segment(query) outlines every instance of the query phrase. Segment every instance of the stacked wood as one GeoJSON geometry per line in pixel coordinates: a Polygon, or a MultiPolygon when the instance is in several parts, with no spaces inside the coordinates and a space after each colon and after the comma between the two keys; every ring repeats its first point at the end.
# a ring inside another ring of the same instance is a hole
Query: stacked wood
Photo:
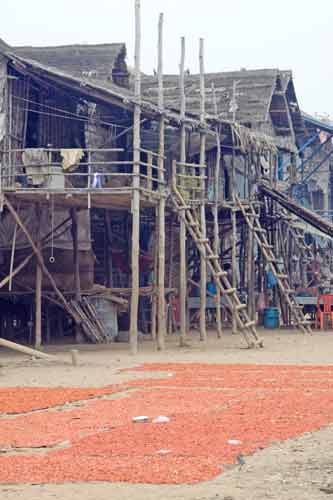
{"type": "Polygon", "coordinates": [[[98,344],[103,343],[108,343],[110,339],[107,334],[102,323],[98,318],[96,310],[94,306],[84,297],[83,297],[80,302],[75,300],[70,301],[70,306],[73,310],[73,313],[79,318],[79,322],[83,332],[87,339],[94,343],[98,344]]]}

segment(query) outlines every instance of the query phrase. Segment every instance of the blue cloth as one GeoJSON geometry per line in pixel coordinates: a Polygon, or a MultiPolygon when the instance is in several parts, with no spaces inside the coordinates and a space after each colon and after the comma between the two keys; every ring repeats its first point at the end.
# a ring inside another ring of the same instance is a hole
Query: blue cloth
{"type": "Polygon", "coordinates": [[[212,281],[207,284],[207,290],[210,294],[215,295],[217,294],[217,290],[215,282],[212,281]]]}
{"type": "Polygon", "coordinates": [[[268,271],[267,274],[267,288],[269,289],[273,289],[277,284],[277,280],[272,271],[268,271]]]}

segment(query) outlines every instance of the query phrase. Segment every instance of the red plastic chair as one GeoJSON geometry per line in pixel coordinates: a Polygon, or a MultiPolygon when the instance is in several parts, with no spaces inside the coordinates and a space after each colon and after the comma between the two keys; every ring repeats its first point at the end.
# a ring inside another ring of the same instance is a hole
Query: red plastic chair
{"type": "Polygon", "coordinates": [[[332,309],[333,303],[333,294],[322,294],[324,295],[319,295],[317,301],[316,321],[316,325],[317,329],[319,324],[320,325],[320,329],[324,329],[324,324],[325,316],[329,316],[329,317],[331,324],[331,328],[333,328],[333,313],[332,309]]]}

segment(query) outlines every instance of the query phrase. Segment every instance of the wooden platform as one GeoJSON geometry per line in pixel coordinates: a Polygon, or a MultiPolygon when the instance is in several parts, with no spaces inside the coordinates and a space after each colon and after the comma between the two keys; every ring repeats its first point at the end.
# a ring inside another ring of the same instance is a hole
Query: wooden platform
{"type": "MultiPolygon", "coordinates": [[[[88,191],[86,190],[46,190],[38,189],[18,190],[14,191],[10,190],[3,192],[10,202],[15,204],[20,201],[20,206],[29,205],[36,203],[40,203],[46,205],[53,203],[55,208],[77,208],[81,209],[94,208],[101,208],[119,210],[130,210],[133,191],[132,189],[126,189],[120,188],[118,189],[97,189],[88,191]]],[[[145,208],[154,207],[157,203],[159,199],[159,195],[154,193],[144,192],[140,190],[141,207],[145,208]]]]}

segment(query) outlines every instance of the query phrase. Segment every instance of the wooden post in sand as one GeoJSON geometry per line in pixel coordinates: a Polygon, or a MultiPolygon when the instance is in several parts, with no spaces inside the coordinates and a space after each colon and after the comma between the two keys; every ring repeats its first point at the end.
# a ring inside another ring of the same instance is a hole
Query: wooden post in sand
{"type": "Polygon", "coordinates": [[[164,174],[165,136],[164,100],[163,89],[163,13],[159,15],[158,35],[158,104],[160,112],[159,129],[159,145],[158,168],[159,192],[158,221],[158,275],[157,279],[158,289],[158,311],[157,348],[162,351],[165,346],[166,320],[165,289],[165,196],[163,183],[165,179],[164,174]]]}
{"type": "MultiPolygon", "coordinates": [[[[232,236],[232,260],[231,264],[232,272],[232,287],[236,290],[238,285],[237,280],[237,220],[236,216],[237,212],[235,194],[236,190],[235,167],[235,137],[234,130],[232,124],[232,153],[231,176],[231,193],[232,203],[231,214],[232,236]]],[[[236,334],[238,330],[237,319],[237,311],[234,304],[232,311],[232,333],[236,334]]]]}
{"type": "MultiPolygon", "coordinates": [[[[214,180],[214,193],[215,195],[213,211],[214,223],[214,254],[220,256],[221,251],[220,250],[219,222],[218,217],[219,206],[220,184],[220,173],[221,153],[220,132],[220,128],[218,124],[216,127],[216,160],[214,180]]],[[[222,337],[222,329],[221,306],[221,291],[219,286],[217,286],[216,295],[216,315],[217,337],[220,338],[222,337]]],[[[214,84],[212,90],[214,109],[214,113],[217,119],[218,114],[216,94],[214,84]]]]}
{"type": "Polygon", "coordinates": [[[131,260],[132,282],[130,320],[130,349],[132,354],[136,354],[138,349],[138,317],[139,295],[139,257],[140,235],[140,148],[141,144],[140,137],[140,130],[141,108],[140,102],[141,98],[141,76],[140,67],[141,45],[141,5],[140,0],[135,0],[135,87],[134,91],[135,95],[135,101],[133,121],[133,177],[132,212],[132,241],[131,260]]]}
{"type": "MultiPolygon", "coordinates": [[[[42,270],[36,258],[36,270],[35,293],[35,339],[34,344],[35,348],[40,348],[42,341],[42,274],[42,270]]],[[[40,230],[41,210],[40,204],[36,204],[35,209],[37,229],[37,248],[41,253],[41,234],[40,230]]]]}
{"type": "MultiPolygon", "coordinates": [[[[74,282],[75,298],[76,302],[81,302],[81,288],[79,263],[79,248],[78,225],[78,213],[76,208],[72,208],[70,212],[72,223],[71,229],[73,244],[73,256],[74,278],[74,282]]],[[[76,324],[75,331],[75,339],[78,344],[84,340],[82,332],[80,326],[76,324]]]]}
{"type": "MultiPolygon", "coordinates": [[[[186,261],[186,226],[184,220],[180,217],[180,272],[179,293],[180,315],[180,346],[183,347],[186,343],[187,330],[186,313],[187,282],[186,261]]],[[[185,65],[185,38],[181,37],[181,50],[180,73],[179,81],[180,93],[180,118],[181,122],[180,129],[180,163],[183,164],[186,162],[186,138],[185,115],[185,107],[186,103],[185,98],[185,87],[184,83],[185,65]]],[[[181,169],[181,173],[186,169],[182,164],[181,169]]],[[[175,171],[173,175],[177,175],[175,171]]]]}
{"type": "MultiPolygon", "coordinates": [[[[207,283],[206,247],[203,244],[203,250],[200,254],[200,341],[207,342],[206,319],[206,305],[207,283]]],[[[200,77],[200,126],[204,129],[205,125],[205,89],[204,66],[204,40],[200,37],[199,55],[200,77]]],[[[206,169],[200,168],[201,175],[200,186],[201,190],[200,194],[201,198],[200,209],[200,221],[202,238],[206,239],[207,235],[206,226],[205,201],[206,193],[205,184],[206,169]]],[[[200,165],[201,167],[206,164],[206,134],[204,130],[201,130],[200,133],[200,165]]]]}

